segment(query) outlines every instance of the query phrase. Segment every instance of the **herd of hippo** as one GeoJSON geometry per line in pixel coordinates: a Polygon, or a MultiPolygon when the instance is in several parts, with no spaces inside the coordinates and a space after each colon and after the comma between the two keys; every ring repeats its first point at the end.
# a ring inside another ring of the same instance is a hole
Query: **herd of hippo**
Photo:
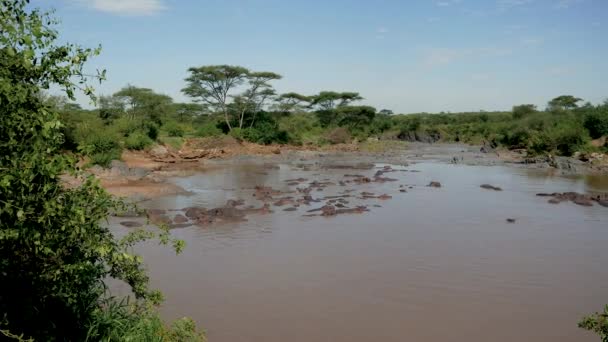
{"type": "MultiPolygon", "coordinates": [[[[283,182],[290,188],[286,191],[278,190],[268,186],[256,186],[253,190],[252,197],[261,204],[257,206],[246,204],[245,200],[241,199],[228,200],[223,206],[210,209],[199,207],[191,207],[180,209],[147,209],[147,215],[151,224],[165,224],[172,228],[181,228],[195,225],[200,226],[208,226],[216,223],[245,221],[247,216],[251,214],[268,214],[273,213],[273,209],[289,212],[296,212],[305,209],[301,216],[333,216],[343,214],[359,214],[369,211],[369,205],[362,205],[361,201],[372,199],[379,200],[388,200],[393,197],[388,194],[377,194],[367,191],[358,191],[351,187],[369,183],[398,182],[396,178],[385,177],[385,174],[396,172],[419,172],[415,170],[393,169],[390,165],[379,168],[371,177],[359,174],[344,174],[342,179],[334,182],[329,179],[315,180],[310,181],[306,178],[287,179],[283,182]],[[317,197],[313,195],[323,191],[330,186],[338,186],[344,190],[331,195],[317,197]]],[[[592,206],[594,201],[603,207],[608,207],[608,194],[601,194],[589,195],[572,192],[564,193],[540,193],[536,195],[550,197],[549,202],[555,204],[566,201],[570,201],[576,204],[584,206],[592,206]]],[[[128,227],[140,227],[144,223],[136,221],[122,221],[122,225],[128,227]]],[[[481,184],[480,188],[493,191],[502,191],[502,188],[488,184],[481,184]]],[[[398,188],[399,193],[405,193],[414,186],[401,184],[398,188]]],[[[442,184],[437,181],[431,181],[426,187],[441,188],[442,184]]],[[[515,223],[515,219],[509,217],[506,222],[515,223]]],[[[342,168],[359,169],[363,168],[350,166],[342,168]]],[[[381,207],[377,203],[374,207],[381,207]]],[[[334,166],[338,169],[343,167],[334,166]]],[[[370,166],[364,168],[374,168],[370,166]]]]}

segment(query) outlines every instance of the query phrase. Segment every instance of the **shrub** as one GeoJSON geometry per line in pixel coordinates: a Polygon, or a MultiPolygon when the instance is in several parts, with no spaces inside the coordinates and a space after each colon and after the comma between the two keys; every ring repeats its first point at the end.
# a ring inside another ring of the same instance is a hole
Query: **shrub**
{"type": "Polygon", "coordinates": [[[150,146],[154,143],[148,136],[141,132],[136,132],[131,134],[126,138],[125,142],[125,146],[127,149],[138,150],[142,150],[150,146]]]}
{"type": "Polygon", "coordinates": [[[523,105],[514,106],[512,110],[512,114],[514,119],[520,119],[526,116],[528,116],[535,113],[537,110],[536,106],[532,104],[521,104],[523,105]]]}
{"type": "Polygon", "coordinates": [[[589,132],[589,134],[594,140],[603,136],[608,136],[608,108],[598,108],[589,113],[585,117],[584,122],[584,126],[589,132]]]}
{"type": "Polygon", "coordinates": [[[86,341],[155,341],[178,342],[201,342],[206,340],[203,334],[196,332],[196,325],[190,318],[184,318],[177,320],[170,326],[164,324],[157,313],[150,310],[144,307],[130,304],[124,300],[119,302],[113,301],[108,301],[103,309],[96,310],[89,324],[89,330],[86,337],[86,341]]]}
{"type": "MultiPolygon", "coordinates": [[[[0,119],[0,249],[0,282],[2,290],[0,297],[0,341],[12,335],[39,341],[84,341],[98,317],[96,313],[106,308],[107,284],[111,279],[128,285],[139,306],[148,308],[160,301],[160,294],[149,289],[148,279],[142,258],[133,254],[133,246],[149,238],[158,237],[162,243],[172,243],[178,252],[183,246],[182,242],[172,240],[168,231],[136,230],[117,239],[105,222],[110,214],[126,209],[126,204],[108,194],[94,177],[78,172],[75,159],[60,150],[63,139],[59,117],[56,112],[45,107],[40,98],[41,85],[61,89],[73,101],[77,89],[90,89],[82,72],[86,61],[99,52],[70,44],[62,44],[55,27],[56,19],[40,10],[30,9],[27,0],[0,1],[0,97],[2,104],[0,119]],[[62,175],[82,176],[81,183],[72,187],[66,187],[62,175]]],[[[119,151],[116,136],[99,133],[87,138],[82,147],[93,156],[119,151]]],[[[120,322],[110,322],[114,329],[120,329],[120,322]]],[[[145,318],[142,312],[132,312],[139,318],[145,318]]],[[[179,328],[190,328],[190,324],[184,324],[179,328]]],[[[121,336],[116,340],[126,340],[121,336]]]]}
{"type": "Polygon", "coordinates": [[[513,130],[505,132],[501,140],[501,143],[509,148],[513,149],[518,148],[523,148],[527,147],[531,134],[529,130],[525,128],[517,128],[513,130]]]}
{"type": "Polygon", "coordinates": [[[551,145],[551,150],[554,150],[561,155],[570,156],[589,141],[589,137],[587,131],[583,127],[567,123],[563,123],[547,131],[547,140],[551,145]]]}
{"type": "Polygon", "coordinates": [[[92,165],[98,165],[107,168],[110,166],[112,161],[120,159],[121,153],[117,150],[111,150],[113,151],[102,152],[93,154],[89,156],[90,160],[89,164],[92,165]]]}
{"type": "Polygon", "coordinates": [[[605,305],[603,313],[597,313],[584,317],[578,324],[579,328],[594,332],[600,337],[602,342],[608,342],[608,305],[605,305]]]}
{"type": "Polygon", "coordinates": [[[211,122],[210,123],[206,123],[198,128],[195,133],[196,136],[201,137],[207,137],[218,136],[224,133],[219,129],[215,123],[211,122]]]}
{"type": "Polygon", "coordinates": [[[246,128],[242,130],[243,138],[248,141],[256,143],[263,144],[279,143],[283,144],[288,142],[288,136],[287,132],[279,129],[276,123],[272,122],[261,122],[252,128],[246,128]]]}
{"type": "Polygon", "coordinates": [[[242,141],[245,140],[244,135],[243,129],[236,127],[238,128],[234,128],[231,130],[230,131],[228,135],[234,138],[238,141],[242,141]]]}
{"type": "Polygon", "coordinates": [[[113,120],[111,126],[110,124],[111,129],[119,134],[124,137],[128,136],[132,133],[138,130],[142,130],[142,124],[138,121],[130,118],[126,116],[122,116],[117,119],[113,120]]]}
{"type": "Polygon", "coordinates": [[[185,132],[185,128],[175,122],[170,121],[163,126],[163,129],[167,132],[168,136],[173,137],[183,137],[185,132]]]}
{"type": "Polygon", "coordinates": [[[156,141],[158,137],[159,133],[159,129],[157,125],[156,124],[152,122],[149,122],[145,124],[145,130],[148,137],[154,141],[156,141]]]}

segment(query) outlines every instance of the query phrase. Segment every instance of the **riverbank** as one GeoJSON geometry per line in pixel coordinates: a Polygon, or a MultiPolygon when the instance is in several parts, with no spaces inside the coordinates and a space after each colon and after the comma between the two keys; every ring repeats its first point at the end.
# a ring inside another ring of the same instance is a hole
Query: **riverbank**
{"type": "Polygon", "coordinates": [[[551,156],[530,157],[523,151],[496,150],[485,147],[460,144],[441,144],[385,142],[381,141],[352,144],[341,144],[324,147],[308,147],[284,145],[261,145],[237,141],[228,137],[217,139],[193,139],[185,142],[180,149],[159,145],[147,151],[123,151],[121,161],[115,161],[106,169],[96,166],[88,169],[100,179],[101,183],[110,193],[138,201],[162,196],[186,193],[188,190],[166,181],[168,177],[186,176],[214,168],[221,165],[249,160],[255,163],[267,164],[285,163],[290,164],[321,158],[336,162],[383,163],[397,165],[426,161],[457,164],[485,166],[508,166],[533,169],[545,169],[555,174],[571,175],[582,174],[608,174],[608,158],[603,155],[597,156],[592,160],[582,161],[576,158],[551,156]]]}

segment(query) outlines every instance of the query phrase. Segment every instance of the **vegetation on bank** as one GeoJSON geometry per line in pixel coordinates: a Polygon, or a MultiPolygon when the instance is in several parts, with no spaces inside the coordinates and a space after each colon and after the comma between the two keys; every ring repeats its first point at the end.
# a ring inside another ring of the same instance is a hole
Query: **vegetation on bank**
{"type": "Polygon", "coordinates": [[[255,72],[239,66],[216,65],[189,69],[191,76],[186,79],[183,92],[193,99],[194,103],[175,103],[169,96],[157,93],[150,89],[128,85],[110,96],[101,97],[97,109],[86,110],[53,95],[45,99],[47,104],[61,113],[65,138],[64,149],[78,151],[90,157],[92,163],[108,165],[111,160],[119,156],[122,148],[138,150],[146,149],[157,141],[178,147],[183,138],[218,136],[226,133],[240,140],[263,144],[283,144],[319,146],[372,139],[435,142],[457,142],[515,149],[525,149],[529,155],[550,154],[570,156],[578,152],[584,157],[593,152],[607,152],[607,144],[590,144],[591,140],[608,136],[608,101],[594,106],[568,94],[551,99],[542,111],[532,104],[515,105],[510,112],[428,113],[397,115],[386,109],[378,111],[373,107],[355,104],[363,99],[359,93],[326,91],[310,96],[293,93],[277,94],[270,82],[282,78],[274,72],[255,72]]]}
{"type": "MultiPolygon", "coordinates": [[[[199,341],[205,339],[196,331],[192,319],[182,319],[167,327],[153,307],[161,301],[161,294],[148,288],[148,279],[141,256],[133,254],[133,246],[139,242],[155,237],[165,244],[171,243],[178,253],[184,243],[171,239],[167,230],[136,230],[117,240],[104,222],[111,213],[128,209],[127,205],[109,195],[92,176],[85,176],[76,166],[76,159],[62,150],[69,141],[64,134],[82,134],[64,127],[54,106],[49,106],[40,95],[41,90],[54,86],[62,90],[67,98],[73,99],[76,91],[81,90],[89,96],[93,93],[88,80],[103,80],[105,72],[88,75],[84,70],[86,61],[99,53],[99,49],[88,49],[69,44],[61,44],[51,15],[29,7],[27,0],[0,1],[0,158],[0,287],[0,340],[45,341],[199,341]],[[129,285],[134,298],[131,302],[110,296],[105,282],[112,277],[129,285]],[[75,176],[83,182],[77,186],[67,188],[60,178],[65,175],[75,176]]],[[[101,134],[77,138],[91,143],[79,145],[83,152],[105,158],[115,157],[121,145],[101,134]]],[[[147,139],[157,138],[146,134],[147,139]]]]}

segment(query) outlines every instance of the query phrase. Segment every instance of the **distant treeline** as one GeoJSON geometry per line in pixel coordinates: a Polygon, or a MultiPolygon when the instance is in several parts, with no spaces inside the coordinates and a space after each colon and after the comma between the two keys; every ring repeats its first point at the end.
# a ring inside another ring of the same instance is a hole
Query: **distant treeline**
{"type": "Polygon", "coordinates": [[[390,110],[354,104],[364,99],[358,92],[323,91],[313,95],[304,95],[293,92],[277,94],[271,83],[282,76],[272,72],[255,72],[239,66],[215,65],[189,69],[190,75],[185,81],[183,93],[192,98],[193,103],[175,103],[170,96],[157,93],[150,89],[129,85],[110,96],[103,96],[98,99],[96,109],[85,110],[58,97],[47,97],[46,102],[60,111],[64,123],[65,149],[78,150],[91,157],[93,163],[105,165],[120,155],[121,149],[145,149],[157,141],[178,146],[184,137],[204,137],[228,134],[238,139],[263,144],[319,145],[345,143],[370,139],[432,142],[441,141],[501,146],[511,149],[525,149],[531,154],[554,153],[569,156],[578,151],[583,152],[605,151],[606,147],[590,145],[589,141],[608,135],[608,101],[597,106],[570,95],[559,96],[549,101],[545,109],[541,110],[530,104],[515,105],[511,112],[496,112],[395,114],[390,110]]]}

